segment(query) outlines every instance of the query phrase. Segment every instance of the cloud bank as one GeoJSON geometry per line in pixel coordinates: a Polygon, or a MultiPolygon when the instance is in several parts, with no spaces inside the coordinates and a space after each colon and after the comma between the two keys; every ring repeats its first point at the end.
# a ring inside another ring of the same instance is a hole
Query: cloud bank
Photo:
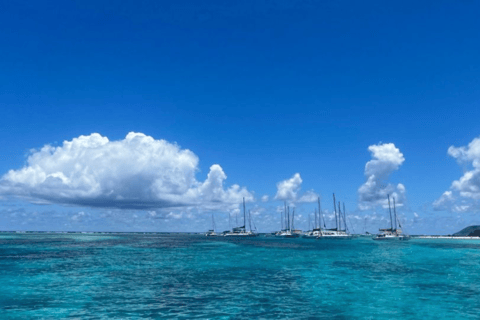
{"type": "Polygon", "coordinates": [[[459,179],[452,182],[450,189],[444,192],[440,198],[433,202],[433,206],[435,210],[442,210],[453,212],[463,212],[472,211],[476,212],[480,210],[480,137],[479,137],[472,140],[467,146],[458,147],[450,146],[447,153],[452,157],[456,159],[458,164],[464,167],[464,174],[459,179]]]}
{"type": "Polygon", "coordinates": [[[405,186],[399,182],[396,186],[388,182],[389,176],[401,166],[405,160],[404,156],[396,146],[392,143],[386,143],[384,144],[372,145],[368,147],[373,159],[367,162],[365,166],[365,171],[366,181],[358,190],[358,195],[359,199],[358,206],[360,210],[370,210],[380,206],[388,206],[387,195],[395,198],[397,205],[403,205],[405,198],[405,186]]]}
{"type": "Polygon", "coordinates": [[[18,170],[11,170],[0,179],[0,194],[28,198],[31,202],[64,204],[93,207],[104,207],[124,209],[147,209],[189,206],[202,206],[210,208],[241,203],[243,196],[248,201],[253,201],[253,193],[235,184],[225,190],[224,183],[227,177],[220,165],[216,164],[211,166],[206,180],[202,182],[196,180],[195,175],[198,171],[198,158],[193,152],[163,140],[157,140],[142,133],[129,132],[123,140],[111,141],[97,133],[64,141],[62,146],[55,147],[47,145],[39,150],[34,150],[28,158],[26,167],[18,170]]]}

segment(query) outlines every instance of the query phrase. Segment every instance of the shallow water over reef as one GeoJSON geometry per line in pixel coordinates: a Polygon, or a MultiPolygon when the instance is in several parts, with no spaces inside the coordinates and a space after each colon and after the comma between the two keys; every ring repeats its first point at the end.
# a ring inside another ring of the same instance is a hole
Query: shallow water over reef
{"type": "Polygon", "coordinates": [[[365,238],[346,240],[282,239],[271,237],[240,239],[180,234],[0,234],[0,313],[2,319],[112,319],[166,318],[191,319],[468,319],[478,319],[480,314],[480,241],[459,240],[419,239],[403,242],[380,242],[365,238]]]}

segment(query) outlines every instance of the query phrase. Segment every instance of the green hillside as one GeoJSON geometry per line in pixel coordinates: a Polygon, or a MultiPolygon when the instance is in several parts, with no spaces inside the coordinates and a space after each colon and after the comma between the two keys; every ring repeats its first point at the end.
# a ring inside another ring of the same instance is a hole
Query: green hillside
{"type": "Polygon", "coordinates": [[[480,226],[478,225],[474,225],[476,226],[470,226],[465,228],[458,232],[452,235],[455,236],[479,236],[480,238],[480,226]]]}

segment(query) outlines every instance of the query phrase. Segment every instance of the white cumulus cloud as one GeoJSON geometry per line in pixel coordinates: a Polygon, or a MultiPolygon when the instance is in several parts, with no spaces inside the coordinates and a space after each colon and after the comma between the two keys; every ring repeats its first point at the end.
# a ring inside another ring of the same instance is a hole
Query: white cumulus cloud
{"type": "Polygon", "coordinates": [[[452,182],[450,189],[444,192],[437,200],[432,203],[435,210],[444,210],[452,212],[468,212],[472,211],[476,212],[480,210],[480,137],[479,137],[472,140],[467,146],[458,147],[450,146],[447,153],[458,161],[457,162],[464,168],[464,174],[459,179],[452,182]]]}
{"type": "Polygon", "coordinates": [[[178,145],[162,140],[157,140],[142,133],[129,132],[123,140],[111,141],[97,133],[72,139],[57,147],[47,145],[39,150],[34,150],[28,158],[26,167],[18,170],[11,170],[0,179],[0,194],[27,198],[31,201],[66,204],[82,206],[132,209],[167,208],[185,206],[214,206],[240,204],[244,196],[248,202],[253,200],[253,195],[245,188],[235,185],[225,188],[224,183],[227,177],[220,165],[216,164],[212,165],[205,181],[197,181],[195,176],[198,171],[198,157],[189,149],[181,149],[178,145]]]}
{"type": "Polygon", "coordinates": [[[399,182],[396,186],[388,182],[389,176],[400,167],[405,160],[404,156],[396,146],[392,143],[386,143],[384,144],[372,145],[368,147],[373,159],[367,162],[365,166],[365,171],[366,181],[358,190],[359,201],[358,206],[360,210],[366,210],[373,209],[378,206],[387,206],[387,194],[395,198],[397,205],[403,205],[405,198],[405,186],[399,182]]]}
{"type": "Polygon", "coordinates": [[[319,196],[317,193],[312,190],[310,190],[306,192],[299,198],[298,202],[302,202],[309,203],[316,202],[319,196]]]}
{"type": "Polygon", "coordinates": [[[277,183],[277,192],[275,196],[276,201],[277,200],[292,200],[292,201],[296,199],[298,191],[300,190],[301,185],[303,181],[299,173],[295,173],[290,179],[288,179],[281,181],[277,183]]]}
{"type": "Polygon", "coordinates": [[[277,200],[285,200],[293,202],[315,202],[319,196],[313,190],[309,190],[300,196],[298,194],[301,188],[301,185],[303,181],[299,173],[295,173],[291,178],[281,181],[277,183],[277,192],[274,198],[277,200]]]}

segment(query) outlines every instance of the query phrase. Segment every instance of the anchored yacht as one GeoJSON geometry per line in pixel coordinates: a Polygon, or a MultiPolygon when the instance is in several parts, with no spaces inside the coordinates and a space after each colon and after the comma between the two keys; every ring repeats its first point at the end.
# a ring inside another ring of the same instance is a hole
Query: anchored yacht
{"type": "Polygon", "coordinates": [[[285,218],[286,218],[285,225],[285,229],[283,229],[276,233],[275,236],[279,237],[290,238],[296,238],[300,236],[301,232],[300,230],[295,230],[294,227],[294,214],[295,212],[293,208],[292,216],[292,220],[290,222],[289,206],[287,209],[286,203],[285,201],[285,213],[286,211],[285,218]]]}
{"type": "Polygon", "coordinates": [[[347,228],[345,211],[344,209],[343,216],[340,207],[340,201],[338,204],[338,215],[337,212],[335,194],[333,194],[333,199],[335,219],[336,224],[335,228],[330,229],[326,229],[320,230],[320,235],[316,239],[351,239],[353,236],[348,233],[347,228]],[[344,226],[342,230],[342,218],[344,226]]]}
{"type": "MultiPolygon", "coordinates": [[[[318,238],[322,233],[321,223],[322,224],[321,214],[320,197],[318,197],[318,220],[317,217],[317,209],[315,209],[314,214],[314,228],[310,231],[306,232],[303,237],[308,238],[318,238]]],[[[324,225],[325,227],[325,223],[324,221],[324,225]]],[[[324,228],[323,231],[325,230],[324,228]]]]}
{"type": "Polygon", "coordinates": [[[400,228],[397,228],[397,219],[395,203],[395,198],[393,198],[394,204],[394,214],[393,218],[392,215],[389,195],[387,195],[388,200],[389,210],[391,221],[391,228],[385,229],[379,229],[380,233],[373,237],[373,240],[409,240],[410,237],[406,235],[402,234],[401,226],[399,221],[398,220],[398,224],[400,228]]]}
{"type": "Polygon", "coordinates": [[[215,231],[216,227],[215,226],[215,222],[213,212],[212,214],[212,229],[207,231],[205,234],[205,236],[218,236],[218,235],[215,231]]]}
{"type": "Polygon", "coordinates": [[[224,232],[223,236],[228,237],[254,237],[258,235],[258,234],[252,231],[251,224],[251,217],[249,213],[249,219],[250,229],[251,230],[247,231],[246,226],[246,215],[245,202],[245,198],[243,198],[244,223],[243,226],[233,228],[232,231],[224,232]]]}

